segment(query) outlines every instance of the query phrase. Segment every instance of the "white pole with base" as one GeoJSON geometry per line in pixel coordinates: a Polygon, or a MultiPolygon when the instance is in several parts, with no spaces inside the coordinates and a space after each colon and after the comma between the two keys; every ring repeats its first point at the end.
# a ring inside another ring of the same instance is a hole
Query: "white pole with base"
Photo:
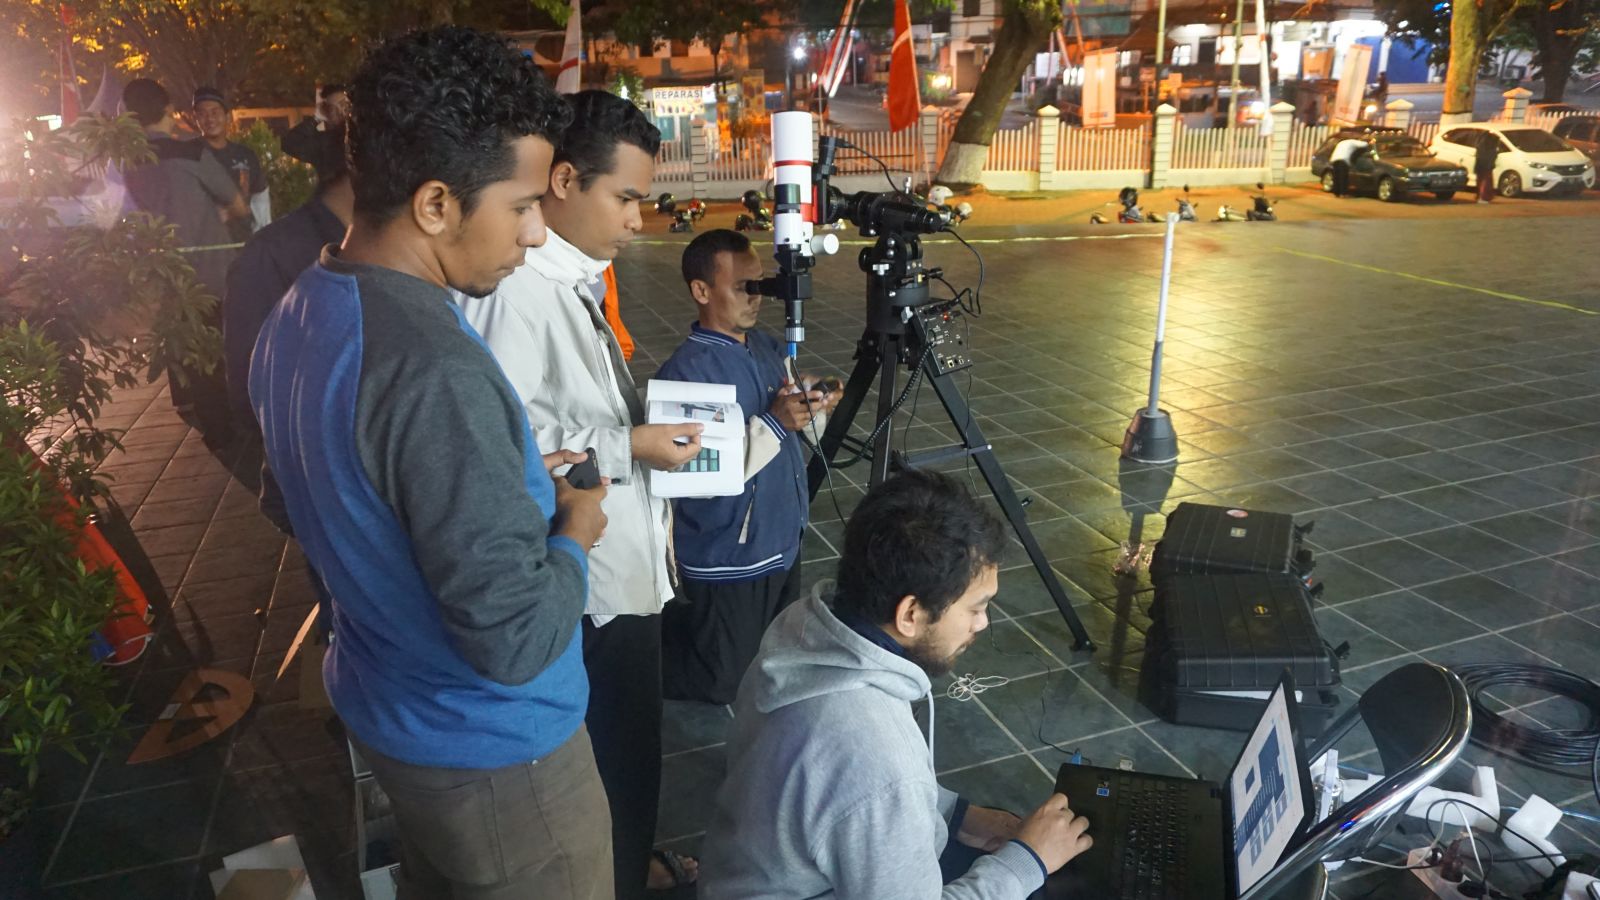
{"type": "Polygon", "coordinates": [[[1178,454],[1177,440],[1170,416],[1159,408],[1159,392],[1163,353],[1164,335],[1169,296],[1175,231],[1179,218],[1177,213],[1169,213],[1166,218],[1164,253],[1159,293],[1156,339],[1153,351],[1148,406],[1137,411],[1125,434],[1122,450],[1122,457],[1138,462],[1158,464],[1176,461],[1178,454]]]}

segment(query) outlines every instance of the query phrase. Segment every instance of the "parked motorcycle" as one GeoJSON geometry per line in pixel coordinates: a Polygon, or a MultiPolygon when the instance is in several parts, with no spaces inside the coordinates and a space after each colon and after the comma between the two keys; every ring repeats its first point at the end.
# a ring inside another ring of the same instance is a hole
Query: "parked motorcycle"
{"type": "Polygon", "coordinates": [[[764,204],[764,198],[760,192],[755,190],[747,190],[742,197],[742,204],[748,212],[739,214],[735,221],[735,230],[740,232],[749,231],[770,231],[774,227],[771,211],[764,204]]]}
{"type": "Polygon", "coordinates": [[[674,233],[693,232],[693,221],[704,215],[704,204],[698,200],[691,200],[687,207],[679,209],[674,194],[664,192],[657,197],[655,207],[658,214],[671,215],[673,220],[669,226],[669,231],[674,233]],[[700,209],[696,216],[696,207],[700,209]]]}
{"type": "MultiPolygon", "coordinates": [[[[1135,224],[1160,221],[1154,214],[1147,217],[1139,206],[1139,195],[1137,189],[1130,187],[1125,187],[1119,193],[1117,202],[1121,204],[1121,209],[1117,214],[1117,223],[1122,224],[1135,224]]],[[[1106,224],[1108,220],[1104,214],[1097,211],[1091,215],[1090,222],[1094,224],[1106,224]]]]}
{"type": "Polygon", "coordinates": [[[1252,206],[1242,212],[1232,207],[1225,205],[1220,206],[1215,221],[1276,221],[1276,215],[1270,201],[1264,193],[1264,186],[1261,182],[1256,184],[1258,192],[1252,195],[1252,206]]]}
{"type": "Polygon", "coordinates": [[[1257,182],[1258,193],[1252,195],[1253,204],[1251,209],[1246,214],[1247,220],[1254,221],[1276,221],[1276,216],[1273,207],[1264,192],[1264,184],[1257,182]]]}
{"type": "Polygon", "coordinates": [[[1189,200],[1189,185],[1183,185],[1183,196],[1177,198],[1177,211],[1181,222],[1198,222],[1197,210],[1198,206],[1189,200]]]}
{"type": "Polygon", "coordinates": [[[953,197],[953,193],[950,188],[942,186],[935,186],[928,191],[928,199],[943,216],[950,227],[958,226],[967,219],[971,217],[973,211],[970,203],[962,202],[953,205],[949,202],[953,197]]]}

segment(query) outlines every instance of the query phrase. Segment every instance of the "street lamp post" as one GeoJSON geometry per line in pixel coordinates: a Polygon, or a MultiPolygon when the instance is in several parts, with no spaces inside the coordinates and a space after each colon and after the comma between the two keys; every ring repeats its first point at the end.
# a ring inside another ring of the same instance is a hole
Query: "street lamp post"
{"type": "Polygon", "coordinates": [[[795,93],[793,87],[794,76],[793,71],[793,64],[806,58],[805,48],[796,44],[786,56],[786,79],[787,109],[792,110],[796,109],[795,104],[795,93]]]}
{"type": "Polygon", "coordinates": [[[1228,155],[1227,164],[1232,167],[1236,140],[1235,129],[1238,114],[1240,83],[1240,61],[1242,38],[1242,18],[1244,10],[1244,0],[1238,0],[1233,39],[1233,58],[1231,70],[1231,92],[1228,116],[1228,155]]]}
{"type": "Polygon", "coordinates": [[[1164,59],[1165,27],[1167,8],[1167,0],[1160,0],[1158,8],[1158,22],[1155,52],[1155,61],[1158,79],[1164,77],[1161,71],[1164,59]]]}

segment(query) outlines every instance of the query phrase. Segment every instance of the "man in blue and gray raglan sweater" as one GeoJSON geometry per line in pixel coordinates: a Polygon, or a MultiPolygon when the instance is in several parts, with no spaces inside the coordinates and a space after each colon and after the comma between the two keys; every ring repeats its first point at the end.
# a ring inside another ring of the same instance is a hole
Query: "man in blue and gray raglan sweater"
{"type": "Polygon", "coordinates": [[[519,399],[446,290],[484,296],[545,238],[538,200],[547,188],[554,140],[571,115],[531,62],[501,39],[466,29],[440,28],[392,40],[369,55],[351,89],[354,113],[348,133],[355,217],[342,247],[327,247],[267,317],[253,354],[249,395],[295,536],[329,590],[333,636],[323,673],[335,709],[393,805],[401,842],[400,897],[611,898],[610,817],[583,722],[588,694],[577,630],[586,599],[586,553],[605,529],[599,490],[581,491],[552,481],[547,468],[584,458],[568,451],[541,458],[519,399]]]}
{"type": "Polygon", "coordinates": [[[769,622],[799,596],[799,558],[809,504],[806,461],[798,432],[805,428],[822,435],[822,415],[840,397],[812,389],[811,379],[802,377],[803,387],[795,385],[777,338],[756,329],[762,297],[748,289],[748,281],[762,277],[762,263],[746,236],[721,228],[698,235],[683,252],[682,273],[699,313],[689,336],[660,369],[659,379],[733,385],[747,420],[745,487],[740,496],[679,500],[674,502],[674,545],[680,582],[679,596],[663,609],[663,693],[667,698],[729,704],[769,622]]]}

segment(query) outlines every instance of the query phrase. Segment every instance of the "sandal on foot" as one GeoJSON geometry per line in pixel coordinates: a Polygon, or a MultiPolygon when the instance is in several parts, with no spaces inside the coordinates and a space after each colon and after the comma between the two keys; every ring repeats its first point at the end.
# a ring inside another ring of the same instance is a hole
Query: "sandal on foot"
{"type": "Polygon", "coordinates": [[[687,857],[673,851],[665,850],[651,850],[652,858],[660,862],[671,874],[673,882],[671,886],[653,890],[673,890],[688,884],[693,884],[698,878],[691,877],[685,867],[684,863],[687,857]]]}

